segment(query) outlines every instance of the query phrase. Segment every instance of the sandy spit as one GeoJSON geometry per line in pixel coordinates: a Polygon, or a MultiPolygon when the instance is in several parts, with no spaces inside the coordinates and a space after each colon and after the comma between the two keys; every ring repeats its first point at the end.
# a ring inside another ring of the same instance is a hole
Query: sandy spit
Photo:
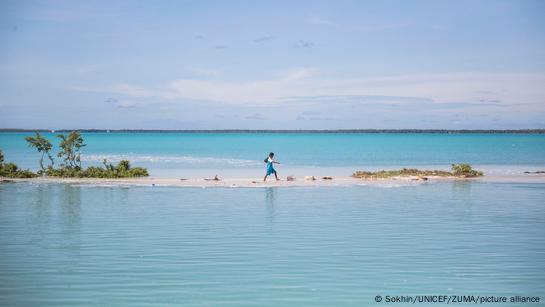
{"type": "Polygon", "coordinates": [[[6,184],[16,182],[39,183],[56,183],[90,185],[107,186],[164,186],[187,187],[302,187],[346,186],[373,185],[412,185],[443,181],[469,181],[492,182],[531,183],[545,183],[545,174],[528,174],[530,175],[510,176],[486,176],[479,178],[464,179],[452,177],[427,177],[428,181],[415,176],[403,177],[395,177],[387,179],[360,179],[349,177],[334,177],[331,179],[315,178],[315,180],[311,180],[303,178],[296,178],[292,181],[289,181],[284,178],[278,181],[269,178],[265,183],[262,179],[252,178],[245,179],[237,178],[220,178],[220,180],[206,180],[202,178],[191,178],[185,179],[148,177],[144,178],[112,179],[86,178],[66,178],[44,177],[25,179],[0,178],[0,184],[6,184]]]}

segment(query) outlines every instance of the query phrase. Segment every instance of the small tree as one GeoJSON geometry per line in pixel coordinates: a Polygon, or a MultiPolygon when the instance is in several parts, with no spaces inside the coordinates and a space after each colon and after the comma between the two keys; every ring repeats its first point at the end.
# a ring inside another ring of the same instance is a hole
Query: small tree
{"type": "Polygon", "coordinates": [[[61,139],[59,146],[62,150],[56,155],[60,158],[64,158],[64,166],[71,168],[81,168],[81,162],[80,151],[82,147],[86,146],[81,135],[79,131],[72,131],[67,135],[61,134],[56,136],[61,139]]]}
{"type": "Polygon", "coordinates": [[[42,154],[39,162],[41,167],[42,171],[45,171],[45,168],[43,164],[44,156],[47,155],[47,156],[51,162],[51,166],[54,166],[54,160],[52,156],[51,155],[50,151],[52,148],[52,144],[45,138],[40,135],[39,132],[35,132],[36,136],[35,137],[29,136],[24,138],[27,142],[29,147],[32,147],[42,154]]]}

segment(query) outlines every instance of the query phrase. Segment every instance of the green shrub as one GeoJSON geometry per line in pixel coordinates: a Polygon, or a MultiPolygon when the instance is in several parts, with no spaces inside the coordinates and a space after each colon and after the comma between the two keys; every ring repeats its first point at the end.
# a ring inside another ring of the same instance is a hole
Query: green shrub
{"type": "Polygon", "coordinates": [[[59,168],[54,168],[50,167],[46,169],[45,174],[51,177],[65,177],[88,178],[119,178],[142,177],[149,176],[147,169],[139,167],[131,168],[129,162],[125,160],[120,161],[116,167],[105,160],[103,161],[104,167],[91,166],[84,169],[77,167],[68,167],[64,166],[59,168]]]}
{"type": "Polygon", "coordinates": [[[2,152],[0,149],[0,177],[15,178],[33,178],[39,176],[36,174],[29,170],[23,170],[19,169],[17,165],[13,163],[4,163],[4,157],[2,152]]]}
{"type": "Polygon", "coordinates": [[[129,177],[145,177],[149,176],[149,174],[146,168],[136,167],[135,168],[131,168],[128,172],[129,177]]]}
{"type": "Polygon", "coordinates": [[[130,165],[129,161],[125,160],[121,160],[118,164],[117,169],[124,172],[129,170],[130,169],[130,165]]]}
{"type": "Polygon", "coordinates": [[[483,172],[474,170],[472,169],[471,165],[464,163],[460,163],[462,164],[452,164],[452,171],[453,175],[457,176],[466,177],[478,177],[483,176],[483,172]]]}
{"type": "Polygon", "coordinates": [[[84,170],[83,174],[82,172],[82,177],[91,178],[108,178],[108,171],[103,168],[99,167],[95,167],[91,166],[84,170]]]}
{"type": "Polygon", "coordinates": [[[50,166],[45,170],[45,175],[52,177],[81,177],[82,171],[80,168],[74,167],[70,167],[62,166],[58,168],[54,168],[50,166]]]}
{"type": "Polygon", "coordinates": [[[19,170],[14,174],[10,176],[6,176],[6,177],[15,178],[34,178],[39,176],[35,173],[27,169],[25,170],[19,170]]]}

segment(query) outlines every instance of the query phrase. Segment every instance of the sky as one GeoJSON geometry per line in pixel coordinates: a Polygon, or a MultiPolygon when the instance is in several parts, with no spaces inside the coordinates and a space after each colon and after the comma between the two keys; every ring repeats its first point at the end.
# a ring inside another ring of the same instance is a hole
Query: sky
{"type": "Polygon", "coordinates": [[[545,128],[545,1],[510,0],[347,1],[22,1],[1,0],[0,5],[0,128],[89,129],[352,129],[506,129],[545,128]]]}

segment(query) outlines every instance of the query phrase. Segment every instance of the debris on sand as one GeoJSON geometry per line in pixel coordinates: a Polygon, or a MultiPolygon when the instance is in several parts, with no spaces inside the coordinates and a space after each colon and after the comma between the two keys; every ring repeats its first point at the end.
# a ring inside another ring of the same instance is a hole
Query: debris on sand
{"type": "Polygon", "coordinates": [[[222,180],[218,177],[217,173],[214,178],[206,178],[203,180],[210,181],[218,181],[222,180]]]}

